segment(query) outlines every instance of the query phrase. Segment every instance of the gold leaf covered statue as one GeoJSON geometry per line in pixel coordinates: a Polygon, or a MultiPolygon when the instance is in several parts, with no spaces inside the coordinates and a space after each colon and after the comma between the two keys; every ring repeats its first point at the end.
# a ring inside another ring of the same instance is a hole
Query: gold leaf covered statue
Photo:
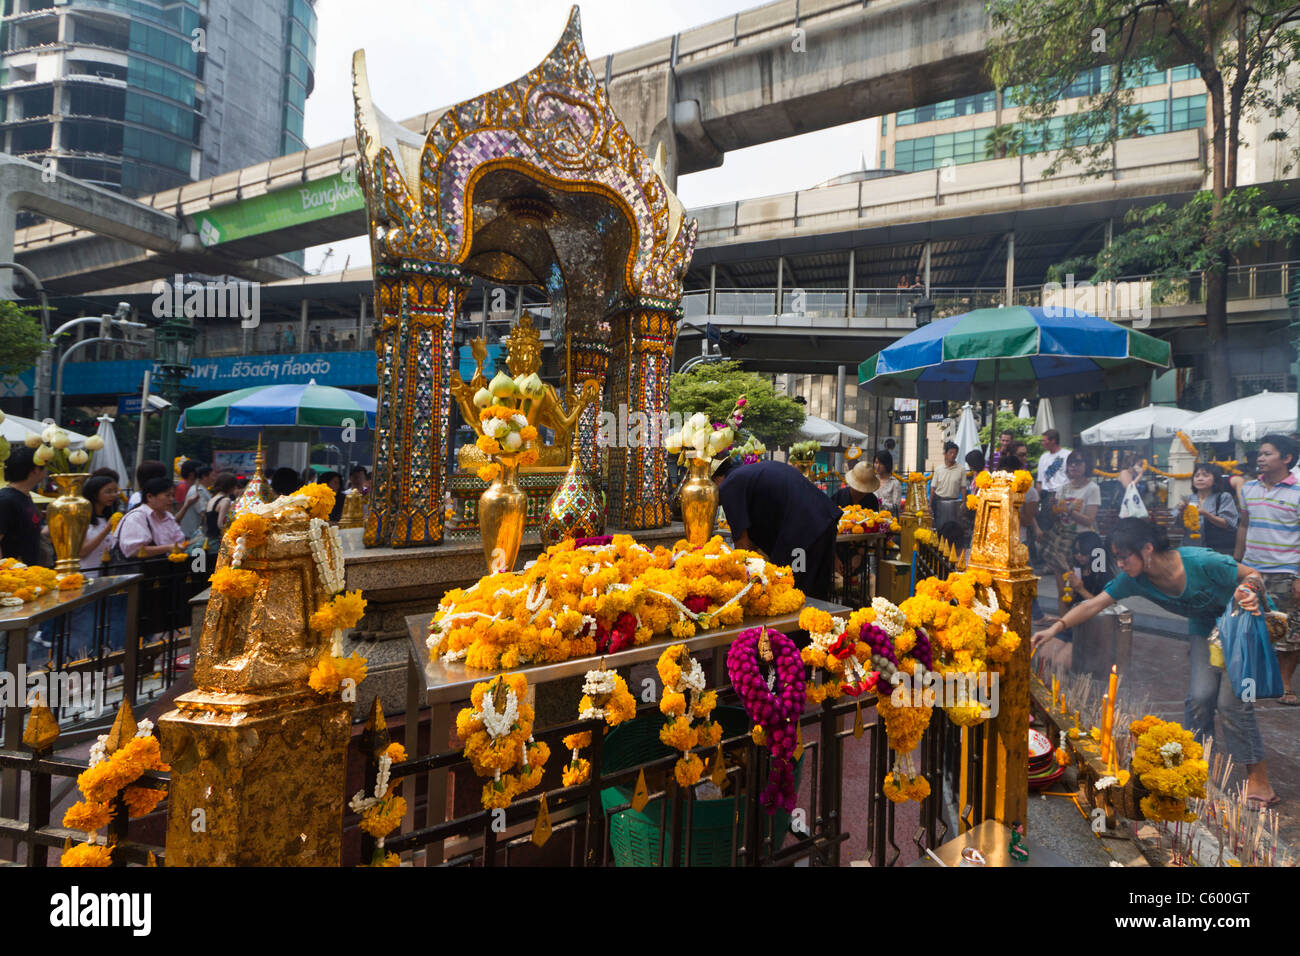
{"type": "MultiPolygon", "coordinates": [[[[555,436],[553,445],[538,444],[539,466],[564,468],[569,464],[573,432],[583,412],[599,398],[599,382],[587,378],[578,394],[567,386],[566,400],[562,403],[553,386],[543,383],[540,397],[530,403],[526,415],[530,425],[551,429],[555,436]]],[[[509,336],[506,364],[512,378],[521,379],[536,376],[541,364],[542,346],[540,337],[529,312],[525,312],[509,336]]],[[[475,374],[467,385],[454,369],[451,375],[451,392],[458,404],[464,420],[478,431],[479,411],[474,397],[489,384],[482,371],[487,355],[486,343],[481,337],[471,341],[471,350],[476,362],[475,374]]],[[[458,464],[462,470],[472,471],[490,460],[472,443],[466,443],[458,454],[458,464]]]]}

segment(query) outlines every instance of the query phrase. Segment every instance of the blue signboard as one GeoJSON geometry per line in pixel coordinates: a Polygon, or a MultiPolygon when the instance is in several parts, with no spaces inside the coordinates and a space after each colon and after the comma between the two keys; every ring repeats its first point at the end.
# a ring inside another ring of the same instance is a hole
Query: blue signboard
{"type": "MultiPolygon", "coordinates": [[[[185,386],[197,392],[214,393],[261,385],[315,383],[339,387],[376,386],[378,382],[375,354],[370,350],[351,352],[330,352],[249,356],[243,355],[195,360],[190,374],[184,381],[185,386]]],[[[64,395],[118,395],[140,390],[145,371],[153,367],[152,359],[120,361],[69,363],[64,379],[64,395]]],[[[28,370],[19,378],[30,392],[33,385],[34,370],[28,370]]]]}
{"type": "Polygon", "coordinates": [[[126,396],[120,397],[118,401],[117,414],[121,416],[139,415],[144,402],[139,394],[134,396],[126,396]]]}

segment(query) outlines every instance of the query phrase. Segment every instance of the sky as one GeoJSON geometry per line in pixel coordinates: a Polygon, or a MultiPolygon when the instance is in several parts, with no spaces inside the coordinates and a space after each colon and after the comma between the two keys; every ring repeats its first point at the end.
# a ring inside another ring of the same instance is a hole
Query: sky
{"type": "MultiPolygon", "coordinates": [[[[377,106],[396,121],[470,98],[513,81],[536,66],[555,45],[567,19],[570,0],[319,0],[315,87],[307,102],[304,135],[311,147],[354,134],[351,65],[353,51],[365,48],[371,89],[377,106]]],[[[877,163],[877,123],[867,120],[727,154],[722,167],[680,177],[677,192],[688,208],[752,198],[811,187],[834,176],[877,163]]],[[[634,5],[624,0],[588,0],[580,5],[585,48],[591,58],[617,52],[713,21],[759,5],[745,0],[664,0],[634,5]]],[[[336,243],[325,272],[368,261],[369,251],[364,236],[336,243]]],[[[320,268],[327,246],[307,251],[306,267],[314,272],[320,268]]]]}

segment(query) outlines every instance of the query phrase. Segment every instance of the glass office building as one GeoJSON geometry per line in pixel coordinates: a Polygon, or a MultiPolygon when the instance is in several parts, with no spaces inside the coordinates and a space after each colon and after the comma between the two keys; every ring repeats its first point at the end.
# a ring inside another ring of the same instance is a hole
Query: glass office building
{"type": "Polygon", "coordinates": [[[4,0],[0,45],[3,50],[0,79],[2,149],[39,163],[50,162],[64,173],[135,196],[153,193],[303,148],[301,117],[312,86],[316,19],[312,0],[4,0]]]}

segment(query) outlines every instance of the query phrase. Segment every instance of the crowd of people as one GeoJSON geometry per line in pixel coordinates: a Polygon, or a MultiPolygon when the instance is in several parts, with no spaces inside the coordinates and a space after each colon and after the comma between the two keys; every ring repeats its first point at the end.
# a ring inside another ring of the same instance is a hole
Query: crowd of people
{"type": "MultiPolygon", "coordinates": [[[[123,495],[120,474],[107,467],[90,472],[80,492],[91,505],[91,517],[80,555],[83,574],[94,576],[108,563],[160,558],[175,551],[217,550],[221,535],[234,516],[234,505],[249,483],[249,478],[227,471],[216,472],[210,464],[188,459],[180,465],[180,481],[174,484],[169,468],[161,461],[145,460],[135,470],[135,490],[128,496],[123,495]]],[[[0,490],[0,557],[13,558],[29,565],[53,566],[54,556],[43,514],[32,498],[44,489],[49,471],[35,461],[33,448],[14,447],[3,467],[8,484],[0,490]]],[[[333,521],[338,521],[344,502],[344,479],[337,471],[318,473],[283,467],[274,470],[269,483],[277,495],[292,494],[310,480],[326,484],[337,494],[333,521]]],[[[358,464],[349,474],[347,487],[369,493],[369,470],[358,464]]]]}

